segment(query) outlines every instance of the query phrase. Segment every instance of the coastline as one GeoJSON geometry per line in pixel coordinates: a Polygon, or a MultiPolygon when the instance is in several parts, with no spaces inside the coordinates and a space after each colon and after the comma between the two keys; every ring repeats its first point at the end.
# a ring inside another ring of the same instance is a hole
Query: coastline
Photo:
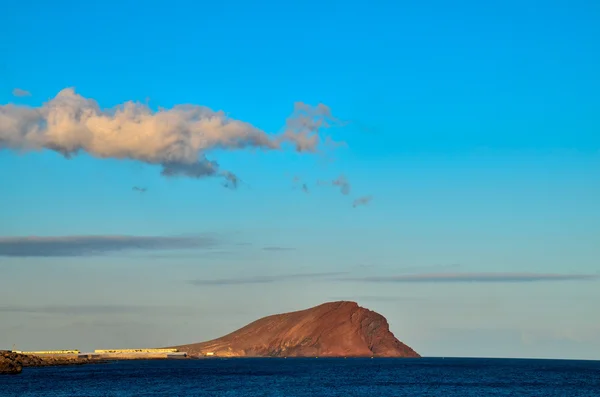
{"type": "Polygon", "coordinates": [[[6,375],[20,374],[24,368],[31,367],[40,367],[61,366],[80,365],[106,363],[106,360],[100,359],[92,359],[69,356],[55,356],[57,355],[43,357],[36,355],[27,355],[8,351],[0,352],[0,374],[8,374],[6,375]]]}

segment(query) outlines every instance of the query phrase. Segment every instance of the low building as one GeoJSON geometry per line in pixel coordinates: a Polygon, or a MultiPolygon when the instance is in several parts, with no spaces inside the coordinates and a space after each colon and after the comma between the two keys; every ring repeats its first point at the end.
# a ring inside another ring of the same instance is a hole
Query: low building
{"type": "Polygon", "coordinates": [[[80,353],[78,354],[78,358],[96,359],[100,358],[101,357],[99,354],[93,353],[89,352],[91,353],[80,353]]]}
{"type": "Polygon", "coordinates": [[[178,349],[154,349],[150,348],[150,349],[100,349],[93,351],[98,354],[119,353],[128,353],[126,354],[133,353],[174,353],[178,352],[178,349]]]}

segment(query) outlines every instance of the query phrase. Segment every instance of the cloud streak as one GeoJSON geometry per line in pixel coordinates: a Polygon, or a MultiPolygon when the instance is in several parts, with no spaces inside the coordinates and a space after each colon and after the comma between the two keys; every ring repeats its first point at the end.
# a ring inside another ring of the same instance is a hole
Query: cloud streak
{"type": "Polygon", "coordinates": [[[338,277],[348,273],[342,272],[331,272],[327,273],[313,273],[293,274],[281,275],[229,278],[203,280],[201,279],[188,281],[191,284],[197,286],[217,286],[238,285],[267,284],[279,282],[310,280],[327,279],[333,277],[338,277]]]}
{"type": "Polygon", "coordinates": [[[59,314],[70,315],[93,314],[113,314],[126,313],[151,312],[154,308],[148,307],[121,305],[70,305],[36,306],[14,305],[10,305],[8,306],[0,306],[0,313],[16,313],[39,314],[59,314]]]}
{"type": "Polygon", "coordinates": [[[136,236],[71,236],[45,237],[30,236],[26,237],[0,237],[0,256],[11,257],[58,257],[93,256],[132,250],[164,250],[209,248],[218,244],[217,240],[211,236],[191,237],[136,236]]]}
{"type": "MultiPolygon", "coordinates": [[[[290,274],[267,276],[238,277],[215,279],[200,279],[188,281],[190,284],[198,286],[217,286],[263,284],[285,282],[319,280],[325,280],[329,282],[389,283],[520,283],[574,281],[588,281],[600,279],[599,275],[577,274],[508,273],[430,273],[395,276],[359,277],[347,277],[348,272],[329,272],[327,273],[310,273],[290,274]]],[[[388,301],[399,300],[409,300],[413,298],[400,297],[368,296],[360,299],[388,301]]]]}
{"type": "Polygon", "coordinates": [[[154,111],[144,104],[130,101],[111,109],[103,110],[94,100],[77,94],[73,88],[66,88],[40,107],[19,106],[11,104],[0,106],[0,149],[23,151],[52,150],[68,158],[83,152],[100,159],[128,159],[162,167],[161,174],[165,177],[203,178],[213,176],[224,178],[228,186],[237,187],[238,179],[232,172],[220,169],[218,162],[205,157],[212,150],[228,150],[259,149],[268,151],[282,150],[286,144],[293,146],[298,153],[316,153],[328,137],[322,137],[323,129],[343,124],[333,116],[329,107],[323,104],[312,106],[299,102],[295,103],[291,116],[286,120],[283,132],[277,135],[269,134],[247,122],[230,118],[223,112],[196,105],[178,105],[172,108],[154,111]]]}
{"type": "Polygon", "coordinates": [[[371,196],[363,196],[358,198],[353,201],[353,208],[355,208],[359,206],[363,206],[367,205],[372,201],[373,197],[371,196]]]}
{"type": "Polygon", "coordinates": [[[29,91],[22,89],[18,88],[14,88],[12,92],[13,96],[18,97],[26,97],[31,96],[31,93],[29,91]]]}
{"type": "Polygon", "coordinates": [[[364,296],[340,297],[335,297],[329,298],[333,300],[355,301],[359,302],[361,301],[384,302],[419,302],[424,300],[424,298],[412,297],[387,296],[374,296],[362,295],[364,296]]]}
{"type": "Polygon", "coordinates": [[[556,274],[534,273],[426,273],[422,274],[415,274],[384,277],[386,276],[351,278],[345,278],[339,280],[348,281],[379,283],[521,283],[540,282],[563,281],[583,281],[598,280],[600,276],[588,274],[556,274]]]}
{"type": "Polygon", "coordinates": [[[268,251],[292,251],[296,249],[291,247],[273,246],[266,246],[268,247],[264,247],[263,250],[268,251]]]}
{"type": "MultiPolygon", "coordinates": [[[[351,191],[351,185],[349,181],[343,173],[335,179],[331,181],[323,181],[321,180],[317,181],[317,185],[322,186],[331,186],[338,187],[343,195],[349,195],[351,191]]],[[[370,195],[359,197],[352,201],[353,208],[360,206],[368,205],[372,201],[373,197],[370,195]]]]}
{"type": "Polygon", "coordinates": [[[90,315],[94,316],[103,315],[111,315],[152,314],[162,313],[167,314],[182,314],[189,315],[190,308],[171,306],[146,306],[119,304],[85,304],[83,305],[47,305],[41,306],[19,305],[0,305],[0,313],[47,315],[81,316],[90,315]]]}

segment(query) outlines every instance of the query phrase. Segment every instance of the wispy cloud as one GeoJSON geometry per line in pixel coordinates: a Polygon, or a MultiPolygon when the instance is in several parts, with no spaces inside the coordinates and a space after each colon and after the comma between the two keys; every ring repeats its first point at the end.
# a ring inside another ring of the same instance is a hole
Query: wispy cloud
{"type": "Polygon", "coordinates": [[[335,297],[329,298],[333,300],[354,301],[359,302],[363,301],[380,302],[414,302],[423,301],[425,298],[411,297],[385,296],[374,296],[362,295],[364,296],[339,297],[335,297]]]}
{"type": "Polygon", "coordinates": [[[231,172],[227,171],[224,171],[223,174],[224,179],[223,186],[230,189],[237,189],[240,183],[242,182],[240,178],[236,175],[231,172]]]}
{"type": "Polygon", "coordinates": [[[127,314],[164,313],[176,314],[179,313],[185,313],[189,314],[190,308],[172,307],[166,307],[131,305],[112,305],[90,304],[84,305],[47,305],[41,306],[19,305],[0,305],[0,313],[31,314],[64,315],[69,316],[92,315],[102,315],[127,314]]]}
{"type": "Polygon", "coordinates": [[[164,250],[209,248],[218,244],[218,240],[211,236],[181,237],[149,236],[69,236],[47,237],[29,236],[27,237],[0,237],[0,256],[21,257],[63,257],[100,255],[115,252],[133,250],[164,250]]]}
{"type": "Polygon", "coordinates": [[[350,183],[344,175],[340,175],[339,177],[332,181],[332,185],[340,188],[340,192],[345,195],[347,195],[350,193],[351,187],[350,183]]]}
{"type": "Polygon", "coordinates": [[[564,281],[575,281],[598,280],[600,276],[589,274],[555,274],[533,273],[426,273],[422,274],[414,274],[395,276],[360,277],[356,278],[345,278],[339,280],[350,281],[380,283],[516,283],[539,282],[564,281]]]}
{"type": "Polygon", "coordinates": [[[456,273],[461,266],[460,264],[456,263],[450,264],[435,264],[427,265],[413,266],[399,267],[393,269],[396,274],[402,273],[400,274],[412,273],[410,274],[437,273],[437,274],[444,273],[456,273]]]}
{"type": "Polygon", "coordinates": [[[366,196],[360,197],[358,198],[353,201],[353,207],[355,208],[362,205],[367,205],[372,201],[373,197],[369,195],[370,196],[366,196]]]}
{"type": "Polygon", "coordinates": [[[295,189],[298,186],[300,186],[300,188],[304,193],[308,194],[309,192],[309,188],[307,184],[302,182],[302,178],[299,176],[294,176],[292,179],[294,186],[295,189]]]}
{"type": "MultiPolygon", "coordinates": [[[[229,256],[227,255],[236,256],[234,255],[240,256],[240,251],[230,250],[232,249],[222,250],[207,249],[200,252],[196,250],[191,252],[177,252],[154,254],[151,253],[149,254],[128,255],[128,257],[137,258],[141,258],[154,260],[169,259],[194,259],[218,256],[229,256]]],[[[244,258],[248,258],[248,254],[244,254],[244,258]]]]}
{"type": "Polygon", "coordinates": [[[69,315],[92,314],[113,314],[124,313],[149,312],[153,309],[150,307],[146,307],[123,305],[59,305],[37,306],[15,305],[5,305],[0,307],[0,312],[9,313],[49,314],[62,314],[69,315]]]}
{"type": "MultiPolygon", "coordinates": [[[[329,107],[323,104],[313,106],[300,102],[295,103],[291,114],[285,121],[284,131],[280,134],[270,134],[245,121],[229,118],[224,111],[216,111],[200,105],[177,105],[170,109],[153,110],[145,104],[130,101],[108,110],[101,109],[95,100],[77,94],[73,88],[66,88],[42,106],[0,105],[0,149],[20,151],[52,150],[68,158],[84,152],[100,159],[128,159],[162,167],[162,175],[166,177],[186,177],[190,178],[219,177],[224,179],[226,186],[236,188],[238,177],[230,171],[222,170],[217,162],[206,157],[211,150],[237,151],[247,149],[259,149],[269,151],[280,151],[291,145],[298,153],[317,153],[328,141],[324,133],[325,129],[344,124],[333,116],[329,107]]],[[[24,90],[14,90],[16,94],[25,94],[24,90]]]]}
{"type": "Polygon", "coordinates": [[[324,180],[318,180],[316,185],[323,186],[331,186],[339,188],[341,193],[344,195],[350,194],[351,189],[351,185],[349,181],[345,175],[341,174],[336,178],[330,181],[324,180]]]}
{"type": "Polygon", "coordinates": [[[13,96],[18,97],[26,97],[31,96],[31,93],[29,91],[22,89],[18,88],[14,88],[12,92],[13,96]]]}
{"type": "Polygon", "coordinates": [[[275,246],[267,246],[269,247],[264,247],[263,250],[268,251],[292,251],[296,249],[291,247],[275,246]]]}
{"type": "Polygon", "coordinates": [[[243,277],[235,278],[207,279],[209,280],[198,279],[189,281],[190,284],[198,286],[212,286],[235,285],[258,284],[265,284],[301,280],[308,280],[327,279],[333,277],[338,277],[348,273],[342,272],[331,272],[327,273],[315,273],[293,274],[282,275],[243,277]]]}

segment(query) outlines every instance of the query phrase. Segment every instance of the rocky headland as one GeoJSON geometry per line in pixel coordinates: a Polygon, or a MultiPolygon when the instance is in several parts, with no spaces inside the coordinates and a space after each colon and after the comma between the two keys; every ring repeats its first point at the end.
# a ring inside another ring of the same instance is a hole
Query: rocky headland
{"type": "Polygon", "coordinates": [[[44,357],[32,355],[26,355],[8,351],[0,352],[0,374],[17,374],[21,373],[24,367],[38,367],[64,365],[78,365],[90,363],[92,361],[86,358],[68,357],[59,357],[55,356],[49,357],[44,357]]]}
{"type": "Polygon", "coordinates": [[[390,330],[387,320],[380,314],[362,307],[355,302],[339,301],[323,304],[309,309],[264,317],[234,332],[220,338],[205,342],[173,347],[186,352],[191,356],[242,357],[414,357],[421,357],[414,350],[397,339],[390,330]]]}

